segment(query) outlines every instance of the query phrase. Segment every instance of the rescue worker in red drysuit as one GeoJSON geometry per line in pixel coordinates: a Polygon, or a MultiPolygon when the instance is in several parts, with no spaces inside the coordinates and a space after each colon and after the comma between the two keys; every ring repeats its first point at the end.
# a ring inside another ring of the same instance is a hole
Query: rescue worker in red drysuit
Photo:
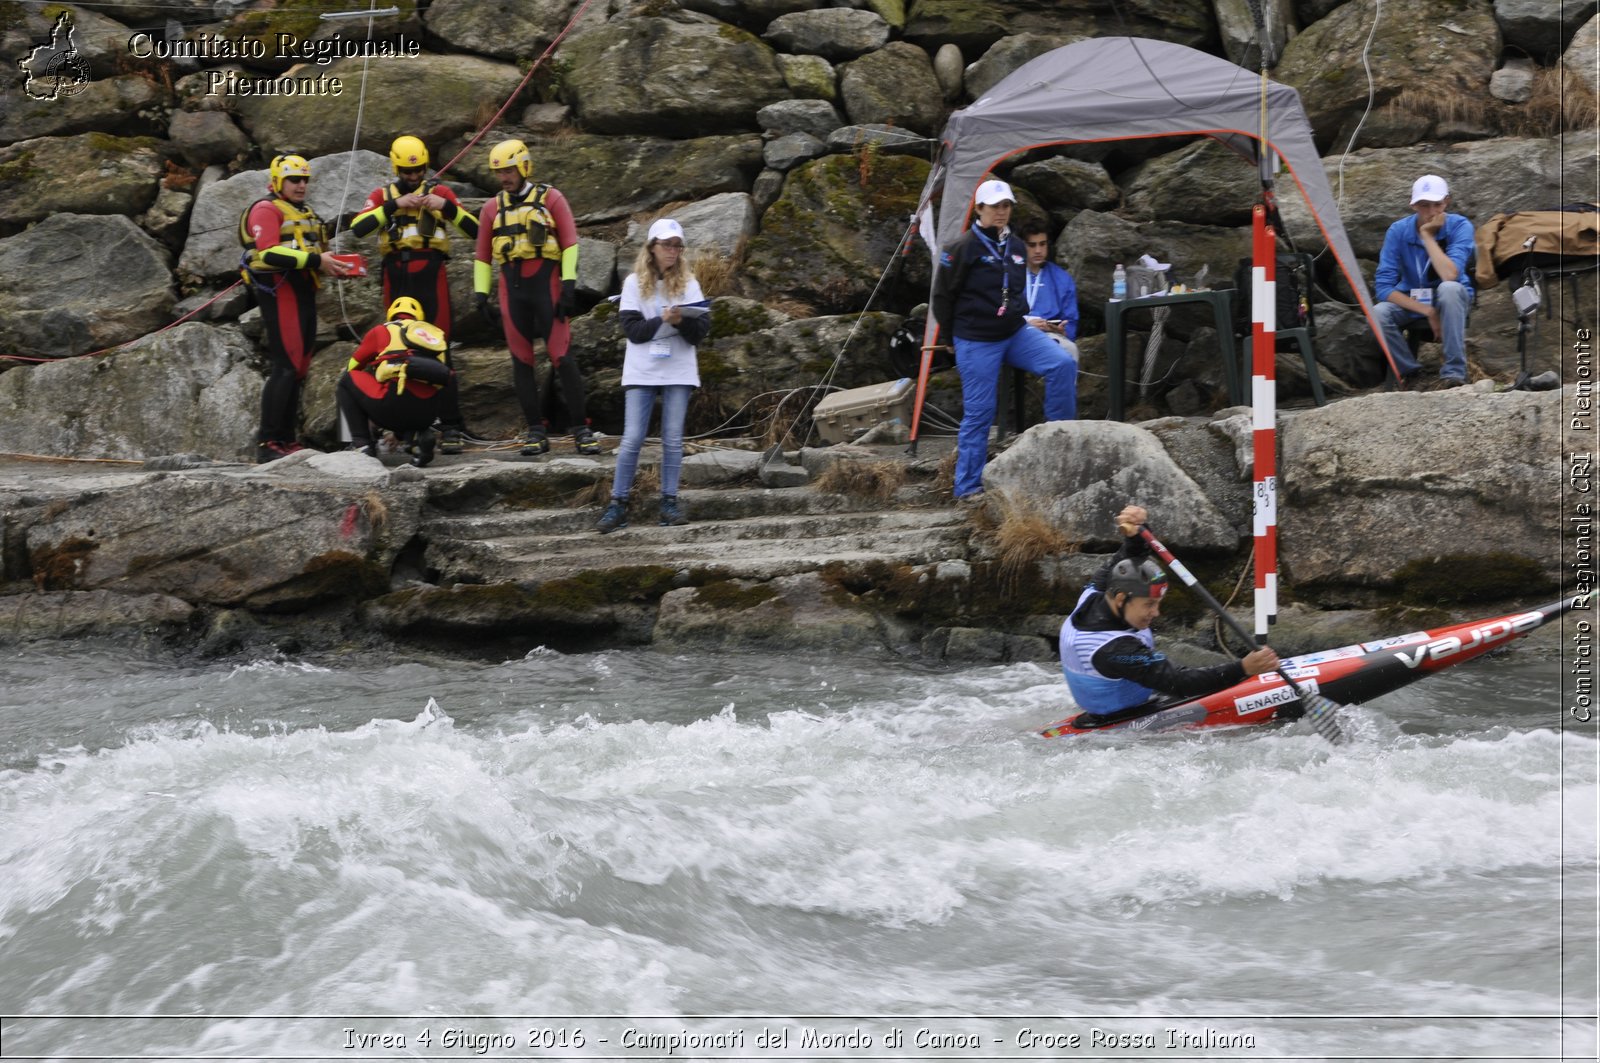
{"type": "Polygon", "coordinates": [[[245,249],[241,270],[260,307],[266,336],[268,371],[261,398],[261,422],[257,440],[257,463],[265,463],[304,449],[296,440],[300,395],[309,367],[317,329],[316,298],[321,276],[344,277],[356,268],[326,254],[326,232],[323,222],[306,203],[310,177],[309,163],[300,155],[279,155],[269,165],[269,198],[256,201],[241,215],[239,237],[245,249]]]}
{"type": "Polygon", "coordinates": [[[513,361],[513,384],[528,428],[522,439],[522,455],[546,454],[549,448],[538,395],[535,352],[544,347],[559,380],[577,453],[598,455],[600,447],[586,421],[583,382],[575,360],[570,354],[570,317],[576,309],[578,232],[565,196],[549,185],[531,183],[532,160],[523,141],[509,140],[499,143],[490,154],[490,167],[503,190],[480,211],[474,271],[475,302],[480,312],[488,315],[487,305],[496,265],[499,269],[500,319],[513,361]]]}
{"type": "MultiPolygon", "coordinates": [[[[453,225],[470,240],[477,239],[478,219],[462,207],[451,187],[424,181],[429,161],[428,149],[417,136],[400,136],[393,141],[389,154],[396,181],[371,193],[350,227],[356,237],[378,232],[380,249],[383,305],[389,306],[401,296],[413,298],[422,306],[423,319],[439,327],[448,338],[454,331],[446,268],[450,243],[448,227],[453,225]]],[[[458,407],[441,410],[440,450],[447,454],[461,453],[465,427],[458,407]]]]}
{"type": "Polygon", "coordinates": [[[437,438],[430,428],[442,407],[455,401],[456,379],[447,364],[447,345],[443,332],[422,318],[419,301],[403,296],[390,305],[386,322],[368,331],[353,354],[335,389],[337,407],[352,436],[350,448],[377,457],[371,425],[409,438],[408,450],[413,454],[412,465],[427,466],[433,458],[437,438]]]}

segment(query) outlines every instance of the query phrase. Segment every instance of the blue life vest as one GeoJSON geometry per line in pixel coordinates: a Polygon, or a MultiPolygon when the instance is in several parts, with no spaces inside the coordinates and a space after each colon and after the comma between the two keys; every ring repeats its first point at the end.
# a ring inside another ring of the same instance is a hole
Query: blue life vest
{"type": "Polygon", "coordinates": [[[1063,623],[1060,636],[1060,655],[1064,677],[1074,699],[1085,712],[1104,715],[1139,705],[1155,697],[1155,691],[1130,680],[1109,678],[1098,673],[1093,667],[1092,656],[1107,642],[1130,635],[1140,640],[1150,649],[1154,650],[1154,634],[1148,628],[1141,631],[1127,629],[1104,631],[1082,631],[1072,625],[1072,618],[1092,595],[1101,593],[1091,585],[1086,588],[1072,611],[1063,623]]]}

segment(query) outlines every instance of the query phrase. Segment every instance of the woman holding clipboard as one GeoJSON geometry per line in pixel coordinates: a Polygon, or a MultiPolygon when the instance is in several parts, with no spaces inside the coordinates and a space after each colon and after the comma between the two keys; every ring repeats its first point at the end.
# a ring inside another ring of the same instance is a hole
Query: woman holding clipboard
{"type": "Polygon", "coordinates": [[[623,437],[617,455],[610,502],[596,526],[603,535],[627,526],[629,496],[656,399],[661,398],[661,497],[658,522],[662,527],[688,524],[677,497],[683,454],[684,425],[691,392],[699,386],[696,346],[710,331],[709,303],[684,259],[684,232],[678,221],[668,218],[652,223],[631,274],[625,279],[619,305],[620,325],[627,339],[622,376],[625,410],[623,437]]]}

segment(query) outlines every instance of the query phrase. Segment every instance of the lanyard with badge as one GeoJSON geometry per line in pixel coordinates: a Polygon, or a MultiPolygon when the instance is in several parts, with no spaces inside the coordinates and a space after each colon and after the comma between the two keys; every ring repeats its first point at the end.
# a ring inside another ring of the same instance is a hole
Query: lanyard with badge
{"type": "Polygon", "coordinates": [[[998,245],[992,240],[978,227],[974,227],[973,231],[986,249],[992,253],[1002,272],[1002,288],[999,306],[997,310],[997,316],[1001,317],[1005,316],[1009,301],[1009,286],[1010,276],[1009,267],[1004,252],[1004,247],[1009,241],[1009,230],[999,230],[1000,241],[998,245]]]}
{"type": "MultiPolygon", "coordinates": [[[[670,337],[658,337],[652,339],[648,345],[648,353],[651,358],[662,360],[672,357],[673,347],[670,337]]],[[[665,307],[659,294],[656,298],[655,316],[660,319],[663,315],[665,307]]]]}

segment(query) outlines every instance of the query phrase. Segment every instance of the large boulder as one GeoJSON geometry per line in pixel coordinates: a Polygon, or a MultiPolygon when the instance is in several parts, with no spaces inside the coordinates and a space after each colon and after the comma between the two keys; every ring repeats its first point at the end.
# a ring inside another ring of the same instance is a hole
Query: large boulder
{"type": "Polygon", "coordinates": [[[1079,35],[1057,34],[1016,34],[997,41],[976,61],[965,68],[963,80],[967,95],[973,99],[978,99],[1006,77],[1038,56],[1087,38],[1079,35]]]}
{"type": "Polygon", "coordinates": [[[95,131],[67,137],[44,137],[16,142],[0,149],[0,230],[13,229],[59,213],[90,214],[136,214],[148,208],[156,197],[168,149],[163,142],[146,137],[119,137],[95,131]]]}
{"type": "MultiPolygon", "coordinates": [[[[1261,64],[1260,35],[1253,9],[1260,9],[1261,5],[1254,5],[1248,0],[1215,0],[1217,22],[1225,57],[1245,69],[1259,70],[1261,64]]],[[[1297,29],[1290,4],[1265,4],[1265,13],[1269,22],[1268,29],[1270,54],[1274,57],[1282,55],[1284,48],[1297,29]]]]}
{"type": "MultiPolygon", "coordinates": [[[[1323,167],[1330,185],[1337,195],[1342,165],[1343,197],[1338,206],[1343,226],[1357,255],[1376,260],[1386,231],[1391,222],[1409,214],[1409,191],[1413,181],[1426,172],[1444,176],[1451,189],[1451,210],[1480,224],[1496,213],[1550,208],[1571,200],[1571,188],[1594,188],[1600,179],[1599,137],[1591,129],[1559,138],[1529,139],[1508,138],[1459,144],[1362,151],[1323,160],[1323,167]]],[[[1296,194],[1279,196],[1279,205],[1287,228],[1299,249],[1317,252],[1326,244],[1303,199],[1296,194]]]]}
{"type": "Polygon", "coordinates": [[[1383,393],[1348,400],[1289,418],[1281,431],[1283,501],[1288,514],[1281,522],[1279,555],[1287,577],[1299,586],[1393,587],[1399,570],[1443,558],[1458,575],[1507,553],[1529,560],[1553,578],[1561,570],[1562,497],[1551,481],[1562,446],[1563,409],[1572,407],[1572,392],[1485,392],[1461,389],[1431,394],[1383,393]]]}
{"type": "Polygon", "coordinates": [[[1500,35],[1489,0],[1419,0],[1400,17],[1377,18],[1376,0],[1351,0],[1299,34],[1288,44],[1274,78],[1297,88],[1320,145],[1326,148],[1346,120],[1359,118],[1370,104],[1384,105],[1408,87],[1424,84],[1439,96],[1484,94],[1499,57],[1500,35]],[[1369,101],[1368,82],[1362,73],[1364,52],[1375,84],[1375,97],[1369,101]]]}
{"type": "MultiPolygon", "coordinates": [[[[16,69],[14,64],[42,59],[47,64],[63,50],[70,49],[87,67],[92,79],[108,78],[126,71],[128,65],[131,16],[125,9],[117,11],[123,22],[97,12],[96,7],[118,8],[122,5],[12,4],[6,18],[0,20],[0,65],[16,69]],[[49,45],[42,54],[36,52],[37,47],[49,45]],[[67,34],[64,40],[59,35],[63,30],[67,34]]],[[[35,78],[47,77],[47,70],[29,69],[35,78]]],[[[160,18],[175,17],[164,11],[160,18]]]]}
{"type": "MultiPolygon", "coordinates": [[[[129,341],[169,322],[175,298],[168,250],[125,217],[57,213],[18,235],[0,240],[0,275],[7,279],[0,291],[0,351],[37,357],[62,357],[81,354],[129,341]]],[[[38,412],[60,419],[62,408],[40,407],[38,412]]]]}
{"type": "MultiPolygon", "coordinates": [[[[745,242],[757,231],[758,213],[751,197],[744,193],[722,193],[660,214],[675,219],[683,226],[691,264],[706,259],[735,261],[745,242]]],[[[629,222],[626,235],[618,251],[618,269],[622,276],[632,273],[636,257],[646,238],[649,226],[656,218],[650,217],[629,222]]]]}
{"type": "Polygon", "coordinates": [[[1064,34],[1079,38],[1133,35],[1201,47],[1216,38],[1216,26],[1210,0],[1136,0],[1116,7],[1071,3],[1040,3],[1035,0],[992,0],[980,4],[967,0],[919,0],[911,7],[904,27],[903,38],[931,51],[948,42],[958,45],[966,55],[980,55],[1004,36],[1026,34],[1064,34]]]}
{"type": "Polygon", "coordinates": [[[358,600],[388,591],[389,566],[417,530],[424,488],[420,482],[391,486],[355,483],[287,469],[228,480],[156,473],[133,487],[84,495],[55,515],[45,515],[26,531],[26,547],[35,580],[46,590],[89,590],[112,588],[127,594],[166,594],[194,603],[288,612],[331,601],[358,600]]]}
{"type": "Polygon", "coordinates": [[[235,329],[192,322],[147,337],[112,355],[97,359],[68,359],[0,374],[0,451],[84,458],[139,459],[178,453],[197,453],[220,459],[238,459],[251,452],[263,377],[253,363],[252,352],[235,329]]]}
{"type": "Polygon", "coordinates": [[[1570,44],[1562,54],[1561,65],[1578,78],[1591,94],[1600,94],[1600,16],[1595,16],[1583,25],[1573,37],[1570,44]]]}
{"type": "Polygon", "coordinates": [[[1550,4],[1547,0],[1494,0],[1494,13],[1507,46],[1521,50],[1540,63],[1548,63],[1558,57],[1571,42],[1575,33],[1595,15],[1595,4],[1590,2],[1550,4]]]}
{"type": "MultiPolygon", "coordinates": [[[[831,155],[798,167],[787,175],[782,195],[763,215],[760,232],[748,244],[745,275],[755,294],[780,293],[809,302],[822,312],[842,312],[863,306],[899,247],[906,220],[914,210],[929,168],[925,161],[901,156],[865,156],[831,155]]],[[[907,258],[908,284],[927,288],[926,257],[913,254],[907,258]]]]}
{"type": "MultiPolygon", "coordinates": [[[[533,179],[552,185],[564,193],[579,225],[610,221],[684,200],[699,200],[719,193],[748,192],[753,178],[762,169],[762,142],[758,135],[716,136],[685,140],[578,135],[540,137],[509,126],[502,135],[526,140],[533,161],[533,179]]],[[[487,151],[471,155],[457,169],[484,188],[497,187],[487,167],[487,151]]]]}
{"type": "Polygon", "coordinates": [[[617,21],[564,43],[557,55],[564,67],[563,94],[586,129],[602,134],[689,137],[753,130],[758,110],[789,95],[772,48],[749,33],[702,16],[685,14],[667,18],[636,18],[617,21]]]}
{"type": "Polygon", "coordinates": [[[0,145],[26,138],[69,135],[97,130],[116,129],[122,133],[154,134],[160,132],[159,116],[172,102],[172,93],[155,80],[135,74],[91,80],[80,91],[42,100],[30,94],[19,84],[0,92],[0,145]]]}
{"type": "Polygon", "coordinates": [[[239,95],[233,102],[240,119],[265,158],[291,150],[310,157],[350,151],[351,145],[387,156],[388,146],[399,130],[421,138],[431,147],[475,128],[481,101],[502,101],[511,96],[524,77],[515,65],[466,55],[424,55],[365,63],[365,92],[360,91],[363,59],[341,59],[326,66],[302,68],[296,76],[324,75],[342,80],[343,91],[338,94],[274,95],[239,95]],[[420,105],[419,92],[425,92],[426,106],[420,105]]]}
{"type": "Polygon", "coordinates": [[[1101,163],[1059,156],[1017,166],[1008,177],[1014,187],[1021,187],[1034,194],[1055,216],[1058,211],[1068,210],[1072,213],[1085,208],[1097,211],[1110,211],[1121,203],[1121,191],[1101,163]]]}
{"type": "Polygon", "coordinates": [[[1139,217],[1167,219],[1202,224],[1238,226],[1250,224],[1253,205],[1259,197],[1259,185],[1253,165],[1209,137],[1188,146],[1138,164],[1120,175],[1125,210],[1139,217]]]}
{"type": "MultiPolygon", "coordinates": [[[[458,49],[514,61],[541,55],[577,12],[582,0],[528,0],[515,4],[485,4],[475,0],[433,0],[423,18],[429,30],[458,49]]],[[[606,18],[606,5],[586,6],[582,16],[570,32],[579,35],[602,25],[606,18]]]]}
{"type": "Polygon", "coordinates": [[[931,59],[923,49],[904,42],[894,42],[880,49],[840,66],[840,94],[849,119],[856,124],[892,124],[926,136],[936,136],[944,120],[943,92],[934,74],[931,59]]]}
{"type": "MultiPolygon", "coordinates": [[[[267,169],[244,171],[223,180],[205,182],[201,185],[192,211],[189,234],[178,264],[182,273],[209,281],[238,276],[242,249],[238,235],[241,214],[253,203],[269,196],[267,169]]],[[[373,188],[387,185],[394,178],[385,147],[383,156],[367,150],[310,158],[311,177],[307,202],[326,222],[358,212],[373,188]]]]}
{"type": "Polygon", "coordinates": [[[1075,542],[1112,545],[1110,518],[1131,500],[1137,500],[1153,512],[1160,513],[1162,538],[1173,546],[1212,551],[1233,551],[1240,542],[1239,532],[1165,449],[1159,437],[1138,426],[1108,421],[1075,421],[1042,423],[1027,430],[1006,451],[988,464],[983,477],[985,491],[1028,500],[1075,542]]]}
{"type": "Polygon", "coordinates": [[[888,618],[864,604],[856,604],[853,596],[817,572],[778,577],[769,581],[728,580],[701,587],[672,590],[662,597],[651,641],[664,647],[693,646],[803,648],[814,651],[860,651],[863,647],[895,645],[899,639],[885,626],[888,618]]]}
{"type": "Polygon", "coordinates": [[[890,39],[890,25],[877,12],[839,8],[828,8],[786,14],[772,21],[762,36],[783,52],[819,55],[833,61],[852,59],[883,47],[890,39]]]}

